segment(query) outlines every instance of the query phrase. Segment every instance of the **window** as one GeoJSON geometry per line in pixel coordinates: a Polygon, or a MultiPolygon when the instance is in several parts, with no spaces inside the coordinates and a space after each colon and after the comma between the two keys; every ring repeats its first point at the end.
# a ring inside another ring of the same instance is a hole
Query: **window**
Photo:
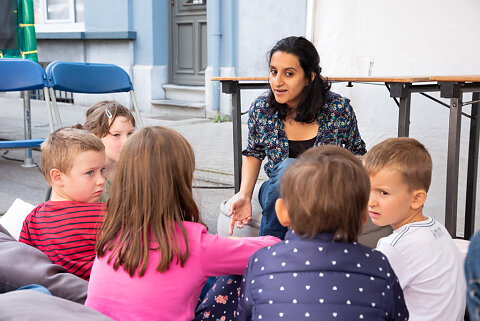
{"type": "Polygon", "coordinates": [[[44,17],[46,17],[46,22],[75,22],[75,17],[74,4],[73,0],[45,0],[45,4],[44,9],[45,10],[44,17]]]}
{"type": "Polygon", "coordinates": [[[206,0],[186,0],[185,3],[185,5],[202,5],[206,3],[206,0]]]}
{"type": "Polygon", "coordinates": [[[84,0],[34,0],[34,8],[36,31],[40,32],[77,31],[84,31],[84,0]]]}

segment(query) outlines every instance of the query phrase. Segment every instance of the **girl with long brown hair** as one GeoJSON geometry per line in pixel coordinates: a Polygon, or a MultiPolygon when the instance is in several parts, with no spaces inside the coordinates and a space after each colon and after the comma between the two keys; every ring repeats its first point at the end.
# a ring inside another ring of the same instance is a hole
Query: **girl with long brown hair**
{"type": "Polygon", "coordinates": [[[195,163],[193,150],[183,136],[173,130],[161,127],[145,127],[134,134],[127,142],[121,152],[107,207],[107,214],[97,241],[97,253],[90,279],[86,304],[116,320],[191,320],[202,288],[209,276],[243,273],[250,255],[261,248],[280,241],[273,237],[231,239],[209,234],[201,219],[198,208],[192,196],[192,185],[195,163]]]}

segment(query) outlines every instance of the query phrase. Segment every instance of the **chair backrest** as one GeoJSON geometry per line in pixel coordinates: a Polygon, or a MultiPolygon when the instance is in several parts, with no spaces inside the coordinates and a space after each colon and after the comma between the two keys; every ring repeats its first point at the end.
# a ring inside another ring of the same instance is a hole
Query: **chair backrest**
{"type": "Polygon", "coordinates": [[[42,66],[35,62],[27,59],[7,58],[2,58],[0,61],[0,91],[4,92],[9,91],[18,91],[40,89],[47,85],[47,79],[46,74],[42,66]]]}
{"type": "Polygon", "coordinates": [[[121,68],[115,65],[110,64],[90,63],[67,62],[57,61],[49,64],[46,69],[46,73],[48,78],[49,86],[57,90],[81,93],[102,93],[129,92],[133,87],[129,75],[121,68]]]}

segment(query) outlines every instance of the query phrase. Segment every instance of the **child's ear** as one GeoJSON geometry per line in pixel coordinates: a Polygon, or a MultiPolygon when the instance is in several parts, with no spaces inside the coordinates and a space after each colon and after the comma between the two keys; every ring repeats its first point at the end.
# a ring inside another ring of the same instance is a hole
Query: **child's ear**
{"type": "Polygon", "coordinates": [[[63,173],[59,170],[55,168],[54,168],[50,170],[50,177],[52,184],[52,186],[56,186],[61,187],[63,186],[63,173]]]}
{"type": "Polygon", "coordinates": [[[290,219],[285,204],[284,199],[280,198],[276,201],[275,205],[275,209],[277,217],[279,221],[282,226],[289,226],[290,224],[290,219]]]}
{"type": "Polygon", "coordinates": [[[425,190],[416,190],[412,192],[412,195],[411,208],[415,210],[420,209],[422,208],[426,200],[427,196],[427,194],[425,190]]]}

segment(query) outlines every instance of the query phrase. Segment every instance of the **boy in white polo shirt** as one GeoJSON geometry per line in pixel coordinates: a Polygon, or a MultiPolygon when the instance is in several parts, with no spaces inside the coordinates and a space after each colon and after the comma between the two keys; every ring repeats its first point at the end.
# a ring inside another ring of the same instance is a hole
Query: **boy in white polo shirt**
{"type": "Polygon", "coordinates": [[[431,181],[432,161],[429,153],[421,143],[411,138],[390,138],[373,147],[364,157],[364,164],[370,176],[371,190],[369,205],[369,214],[374,224],[381,226],[391,225],[394,230],[392,234],[379,240],[377,249],[385,254],[397,276],[404,293],[406,304],[410,314],[410,320],[464,320],[466,288],[462,265],[463,261],[459,252],[445,227],[434,219],[423,215],[422,210],[431,181]]]}

